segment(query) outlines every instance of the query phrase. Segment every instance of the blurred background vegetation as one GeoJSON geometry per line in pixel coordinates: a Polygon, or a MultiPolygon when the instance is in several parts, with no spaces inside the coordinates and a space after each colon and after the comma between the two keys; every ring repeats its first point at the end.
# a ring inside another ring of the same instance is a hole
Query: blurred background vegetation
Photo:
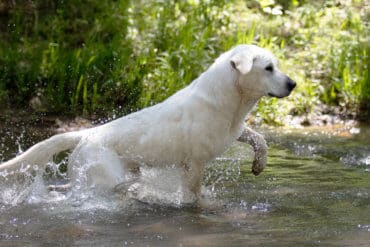
{"type": "Polygon", "coordinates": [[[47,114],[98,116],[107,115],[114,112],[120,115],[160,102],[189,83],[208,67],[220,53],[240,43],[251,43],[270,49],[281,61],[281,68],[297,81],[299,86],[291,96],[283,100],[264,98],[253,113],[264,122],[272,124],[282,124],[287,115],[305,116],[310,114],[327,113],[369,120],[370,111],[369,52],[369,8],[367,0],[334,0],[330,1],[268,0],[250,1],[234,0],[205,1],[197,0],[123,0],[110,1],[89,0],[0,0],[0,114],[18,109],[30,109],[47,114]]]}

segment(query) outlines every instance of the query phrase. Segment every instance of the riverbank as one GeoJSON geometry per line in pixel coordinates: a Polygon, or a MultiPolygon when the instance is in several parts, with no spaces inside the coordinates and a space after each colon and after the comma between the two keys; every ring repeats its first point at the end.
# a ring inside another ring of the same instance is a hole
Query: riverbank
{"type": "MultiPolygon", "coordinates": [[[[89,128],[106,123],[122,116],[121,114],[110,114],[104,117],[95,115],[88,118],[77,116],[66,116],[55,114],[48,114],[37,112],[31,112],[28,110],[10,110],[0,114],[0,129],[7,127],[12,127],[17,126],[29,129],[48,131],[53,134],[74,131],[82,129],[89,128]]],[[[281,128],[286,130],[295,129],[304,129],[312,131],[319,131],[334,135],[346,137],[352,137],[361,133],[361,126],[368,126],[370,122],[361,121],[357,119],[352,119],[344,118],[343,116],[330,114],[323,112],[317,111],[314,113],[298,116],[286,115],[278,126],[273,123],[269,123],[254,111],[247,119],[246,124],[255,128],[272,129],[281,128]]]]}

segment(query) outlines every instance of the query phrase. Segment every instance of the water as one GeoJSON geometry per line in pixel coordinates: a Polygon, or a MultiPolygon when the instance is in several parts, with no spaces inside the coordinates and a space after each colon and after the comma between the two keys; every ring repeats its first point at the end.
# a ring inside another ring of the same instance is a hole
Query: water
{"type": "MultiPolygon", "coordinates": [[[[207,166],[203,181],[202,198],[198,205],[178,204],[187,193],[181,189],[181,173],[169,167],[163,170],[152,170],[148,168],[144,170],[145,186],[140,189],[146,192],[146,197],[140,198],[153,203],[142,202],[118,190],[113,193],[96,193],[91,190],[80,191],[50,192],[46,189],[45,184],[66,182],[63,176],[53,178],[32,174],[24,174],[17,177],[0,176],[0,246],[7,246],[273,246],[370,246],[370,135],[369,128],[363,127],[357,129],[333,130],[328,134],[326,129],[296,130],[263,130],[269,144],[269,156],[267,169],[257,178],[250,173],[252,152],[248,145],[236,143],[230,150],[207,166]],[[151,179],[156,176],[165,182],[157,184],[151,179]],[[163,192],[167,187],[168,193],[163,192]]],[[[30,128],[3,127],[1,131],[0,148],[0,159],[6,159],[22,150],[33,142],[44,139],[51,132],[30,128]]]]}

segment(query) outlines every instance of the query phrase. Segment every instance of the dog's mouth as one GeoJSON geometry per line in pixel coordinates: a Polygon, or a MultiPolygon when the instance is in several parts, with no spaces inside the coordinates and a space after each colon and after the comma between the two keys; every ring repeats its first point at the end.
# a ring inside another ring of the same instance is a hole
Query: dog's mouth
{"type": "Polygon", "coordinates": [[[289,95],[283,95],[285,96],[279,95],[277,95],[272,93],[268,93],[268,96],[278,98],[283,98],[287,96],[289,95]]]}

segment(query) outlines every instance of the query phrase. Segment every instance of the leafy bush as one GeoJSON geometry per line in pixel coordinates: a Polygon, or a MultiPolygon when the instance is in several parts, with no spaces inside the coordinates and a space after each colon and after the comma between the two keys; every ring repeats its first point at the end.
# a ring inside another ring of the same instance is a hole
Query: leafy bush
{"type": "Polygon", "coordinates": [[[127,33],[127,17],[128,1],[113,2],[99,1],[46,1],[21,1],[9,2],[2,6],[3,18],[0,30],[5,37],[0,46],[0,84],[11,98],[12,103],[18,106],[27,105],[27,101],[38,95],[45,98],[48,111],[59,112],[69,112],[71,107],[75,113],[82,111],[86,113],[98,109],[101,105],[113,107],[117,103],[125,105],[136,101],[140,94],[140,88],[136,84],[140,75],[128,78],[126,72],[131,66],[137,71],[137,64],[132,61],[130,40],[126,39],[127,33]]]}

